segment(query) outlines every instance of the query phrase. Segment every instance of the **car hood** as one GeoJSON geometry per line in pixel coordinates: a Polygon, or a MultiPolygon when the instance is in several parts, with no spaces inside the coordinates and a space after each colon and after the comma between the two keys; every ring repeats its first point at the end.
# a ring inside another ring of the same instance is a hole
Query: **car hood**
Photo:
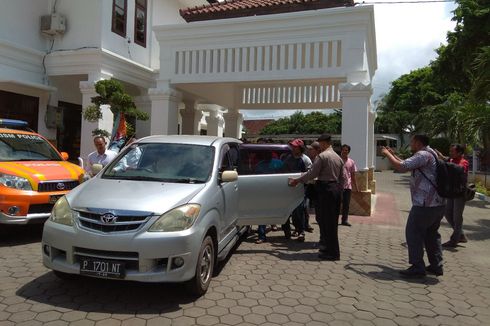
{"type": "Polygon", "coordinates": [[[93,178],[76,188],[67,195],[68,202],[73,209],[85,209],[89,208],[113,210],[126,210],[146,212],[150,212],[156,214],[162,214],[173,208],[187,203],[206,186],[203,184],[188,184],[125,180],[112,180],[97,178],[93,178]]]}
{"type": "Polygon", "coordinates": [[[36,181],[63,180],[78,180],[83,171],[80,167],[71,163],[63,161],[14,161],[12,162],[0,162],[0,172],[19,176],[36,181]]]}

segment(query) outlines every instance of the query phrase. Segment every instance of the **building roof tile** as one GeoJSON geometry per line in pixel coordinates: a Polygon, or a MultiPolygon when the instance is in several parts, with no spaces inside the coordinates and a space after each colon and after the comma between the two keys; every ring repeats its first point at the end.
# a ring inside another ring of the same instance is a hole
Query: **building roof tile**
{"type": "Polygon", "coordinates": [[[183,9],[180,10],[180,15],[188,22],[232,18],[249,16],[275,14],[281,13],[321,9],[328,8],[350,6],[354,5],[354,0],[226,0],[222,2],[216,2],[206,5],[183,9]]]}

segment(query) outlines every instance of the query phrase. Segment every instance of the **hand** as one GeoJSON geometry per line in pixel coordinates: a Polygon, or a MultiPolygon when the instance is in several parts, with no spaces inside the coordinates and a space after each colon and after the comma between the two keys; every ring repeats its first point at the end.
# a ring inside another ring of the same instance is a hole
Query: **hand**
{"type": "Polygon", "coordinates": [[[381,150],[381,152],[384,156],[388,156],[388,154],[392,154],[392,150],[391,149],[384,146],[383,146],[381,150]]]}
{"type": "Polygon", "coordinates": [[[298,185],[299,181],[296,179],[290,177],[289,179],[288,177],[288,184],[289,186],[294,187],[298,185]]]}

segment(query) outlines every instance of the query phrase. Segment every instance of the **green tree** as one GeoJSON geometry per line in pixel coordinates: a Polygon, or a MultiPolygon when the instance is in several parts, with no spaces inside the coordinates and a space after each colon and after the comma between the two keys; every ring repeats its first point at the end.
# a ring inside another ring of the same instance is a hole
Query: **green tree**
{"type": "MultiPolygon", "coordinates": [[[[487,0],[456,0],[457,6],[453,13],[454,15],[452,19],[456,24],[454,31],[448,32],[447,37],[448,43],[437,49],[438,57],[431,65],[439,81],[446,86],[449,92],[457,92],[468,94],[474,87],[476,82],[483,82],[480,78],[482,74],[486,74],[488,82],[488,68],[486,72],[478,70],[483,66],[488,67],[489,63],[488,48],[490,44],[490,2],[487,0]]],[[[488,101],[488,91],[485,97],[488,101]]]]}
{"type": "Polygon", "coordinates": [[[334,134],[339,134],[341,130],[342,115],[340,110],[335,110],[334,113],[328,115],[321,112],[313,112],[305,115],[302,111],[298,111],[288,117],[282,118],[275,121],[266,126],[261,132],[262,135],[294,134],[320,134],[326,132],[334,134]]]}
{"type": "MultiPolygon", "coordinates": [[[[111,111],[115,116],[118,114],[123,113],[126,120],[128,132],[134,131],[134,125],[130,125],[128,121],[143,120],[149,120],[149,115],[145,112],[138,110],[131,96],[125,92],[123,86],[119,81],[111,79],[112,80],[100,80],[95,85],[95,89],[98,95],[98,96],[92,98],[91,100],[93,104],[84,109],[83,114],[84,119],[91,122],[96,122],[102,118],[101,105],[109,105],[111,111]]],[[[94,136],[99,135],[110,137],[112,131],[97,129],[92,132],[94,136]]],[[[118,127],[114,125],[113,129],[118,127]]]]}
{"type": "Polygon", "coordinates": [[[454,12],[453,20],[457,22],[455,29],[447,34],[447,43],[436,50],[438,56],[429,66],[416,70],[393,81],[390,92],[382,98],[377,108],[378,112],[376,127],[377,132],[401,132],[408,129],[419,132],[424,132],[432,136],[445,136],[453,142],[458,142],[484,147],[489,164],[490,162],[490,117],[488,113],[490,100],[490,0],[456,0],[458,5],[454,12]]]}

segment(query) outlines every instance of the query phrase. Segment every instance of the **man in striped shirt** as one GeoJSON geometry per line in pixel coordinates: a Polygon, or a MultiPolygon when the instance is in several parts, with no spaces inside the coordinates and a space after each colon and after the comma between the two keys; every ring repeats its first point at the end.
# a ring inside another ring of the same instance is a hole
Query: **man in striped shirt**
{"type": "Polygon", "coordinates": [[[402,172],[411,171],[410,189],[412,201],[412,207],[409,214],[405,231],[409,255],[409,262],[411,265],[408,269],[400,271],[401,276],[409,278],[417,278],[424,277],[427,272],[438,276],[443,274],[442,257],[441,237],[438,231],[445,208],[445,202],[443,198],[439,196],[434,185],[436,182],[436,159],[437,155],[433,149],[429,147],[429,138],[424,135],[416,135],[412,137],[410,144],[411,150],[414,155],[403,161],[395,155],[392,150],[385,147],[381,151],[390,161],[395,169],[402,172]],[[423,257],[424,255],[424,247],[425,247],[430,265],[426,268],[423,257]]]}

